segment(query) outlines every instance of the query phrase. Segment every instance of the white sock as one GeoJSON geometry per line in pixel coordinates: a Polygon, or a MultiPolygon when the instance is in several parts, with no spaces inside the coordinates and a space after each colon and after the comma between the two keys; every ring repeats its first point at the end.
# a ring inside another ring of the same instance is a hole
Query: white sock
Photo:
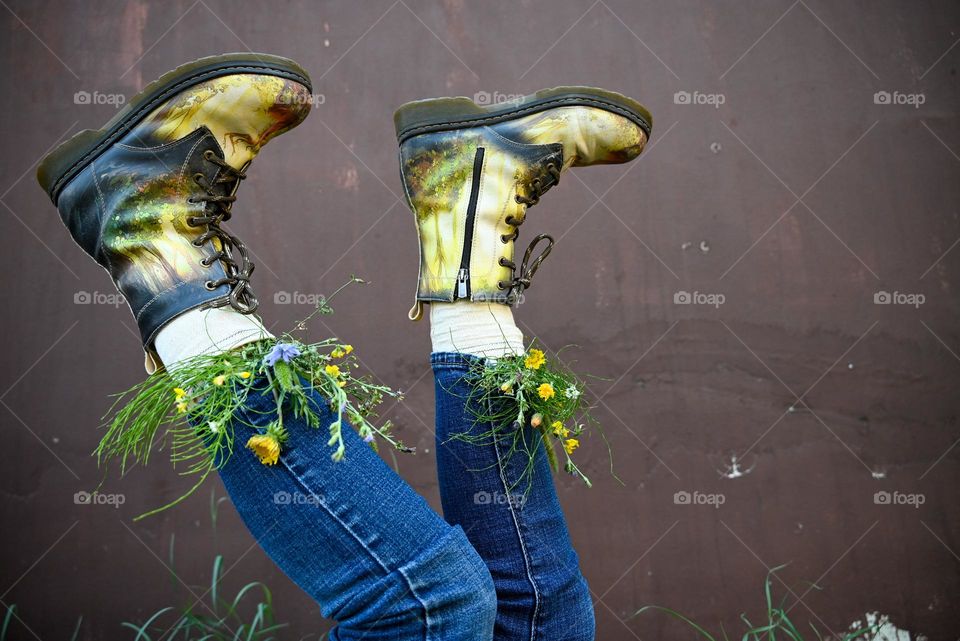
{"type": "Polygon", "coordinates": [[[503,304],[480,303],[464,300],[451,303],[431,302],[430,307],[431,337],[433,352],[456,352],[489,358],[496,358],[524,353],[522,332],[515,324],[511,308],[503,304]]]}
{"type": "Polygon", "coordinates": [[[273,337],[257,317],[240,313],[230,308],[194,309],[168,323],[157,335],[154,344],[155,349],[161,360],[168,370],[172,369],[180,362],[195,356],[227,351],[256,340],[273,337]]]}

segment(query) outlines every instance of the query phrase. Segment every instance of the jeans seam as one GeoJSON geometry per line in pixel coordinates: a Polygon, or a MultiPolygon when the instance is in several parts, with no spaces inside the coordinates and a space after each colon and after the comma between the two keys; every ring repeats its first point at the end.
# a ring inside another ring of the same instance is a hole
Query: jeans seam
{"type": "Polygon", "coordinates": [[[530,641],[535,641],[540,608],[540,594],[530,566],[530,559],[527,552],[526,543],[522,534],[511,494],[506,481],[505,472],[498,442],[498,437],[494,433],[493,444],[500,479],[507,499],[506,503],[511,515],[514,524],[524,561],[527,578],[531,585],[534,595],[534,607],[531,619],[531,626],[530,641]]]}
{"type": "MultiPolygon", "coordinates": [[[[281,456],[280,461],[293,478],[327,513],[347,532],[354,538],[367,553],[384,570],[387,575],[393,573],[380,557],[341,519],[328,507],[324,499],[316,494],[299,475],[291,467],[281,456]]],[[[425,620],[428,624],[425,635],[429,635],[429,624],[430,618],[429,609],[427,605],[414,588],[408,576],[398,567],[397,572],[404,580],[410,593],[420,605],[423,610],[425,620]]],[[[429,636],[425,636],[423,641],[429,641],[429,636]]]]}

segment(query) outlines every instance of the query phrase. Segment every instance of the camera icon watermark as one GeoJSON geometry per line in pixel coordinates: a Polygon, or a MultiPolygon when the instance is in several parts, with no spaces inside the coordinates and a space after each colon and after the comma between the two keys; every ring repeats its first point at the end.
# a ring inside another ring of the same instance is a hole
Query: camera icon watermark
{"type": "Polygon", "coordinates": [[[519,102],[524,98],[524,94],[518,94],[502,93],[498,91],[492,92],[480,91],[474,94],[473,99],[476,104],[481,106],[502,105],[519,102]]]}
{"type": "Polygon", "coordinates": [[[881,105],[902,105],[911,106],[917,109],[926,102],[925,94],[921,93],[904,93],[897,91],[890,92],[888,91],[877,91],[873,97],[874,104],[881,105]]]}
{"type": "Polygon", "coordinates": [[[673,497],[674,504],[679,505],[702,505],[711,506],[718,510],[726,501],[725,494],[719,493],[704,493],[697,491],[691,492],[683,490],[676,492],[673,497]]]}
{"type": "Polygon", "coordinates": [[[716,110],[727,101],[724,93],[705,93],[698,91],[689,92],[687,91],[676,91],[673,97],[674,104],[681,105],[702,105],[713,106],[716,110]]]}
{"type": "Polygon", "coordinates": [[[81,290],[74,293],[73,300],[74,304],[79,305],[105,305],[112,306],[116,308],[124,305],[126,301],[123,295],[118,292],[113,292],[103,293],[98,291],[90,292],[81,290]]]}
{"type": "Polygon", "coordinates": [[[526,502],[526,494],[517,494],[505,493],[498,491],[491,492],[483,491],[479,491],[474,494],[473,500],[475,505],[509,505],[516,509],[522,509],[526,502]]]}
{"type": "Polygon", "coordinates": [[[511,306],[518,306],[525,303],[525,294],[521,293],[517,294],[512,291],[506,295],[495,295],[478,293],[471,296],[471,300],[476,303],[505,303],[511,306]]]}
{"type": "Polygon", "coordinates": [[[274,304],[281,305],[307,305],[315,307],[326,298],[321,294],[295,291],[291,292],[285,291],[279,291],[274,293],[274,304]]]}
{"type": "Polygon", "coordinates": [[[118,508],[125,503],[126,498],[124,494],[115,493],[111,494],[95,492],[79,491],[73,495],[73,501],[75,505],[106,505],[118,508]]]}
{"type": "Polygon", "coordinates": [[[299,505],[318,506],[323,503],[324,497],[320,495],[311,493],[278,491],[273,494],[273,503],[276,505],[299,505]]]}
{"type": "Polygon", "coordinates": [[[881,290],[874,293],[873,300],[876,305],[906,305],[918,308],[925,303],[925,295],[921,293],[906,293],[897,291],[891,292],[881,290]]]}
{"type": "Polygon", "coordinates": [[[118,93],[110,94],[97,91],[90,92],[82,90],[76,92],[73,97],[74,104],[79,105],[110,105],[118,108],[125,104],[126,100],[125,95],[118,93]]]}
{"type": "Polygon", "coordinates": [[[917,509],[926,502],[926,498],[924,494],[920,493],[904,493],[897,491],[890,492],[888,491],[879,491],[874,494],[873,501],[875,505],[886,505],[909,506],[917,509]]]}
{"type": "Polygon", "coordinates": [[[305,104],[312,105],[313,108],[317,108],[326,102],[325,94],[317,93],[294,92],[292,93],[284,93],[277,98],[278,104],[293,105],[303,105],[305,104]]]}
{"type": "Polygon", "coordinates": [[[725,295],[721,293],[703,293],[698,291],[690,292],[682,290],[674,293],[673,298],[674,305],[705,305],[717,308],[725,303],[725,295]]]}

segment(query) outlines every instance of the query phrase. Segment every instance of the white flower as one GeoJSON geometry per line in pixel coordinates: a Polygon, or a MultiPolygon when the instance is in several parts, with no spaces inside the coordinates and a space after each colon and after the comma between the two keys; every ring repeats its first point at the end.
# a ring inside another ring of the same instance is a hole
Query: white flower
{"type": "Polygon", "coordinates": [[[208,423],[208,427],[211,432],[215,433],[219,431],[220,427],[218,423],[214,421],[209,421],[208,423]]]}
{"type": "Polygon", "coordinates": [[[564,390],[564,395],[568,398],[575,399],[580,396],[580,392],[574,385],[570,385],[569,387],[564,390]]]}

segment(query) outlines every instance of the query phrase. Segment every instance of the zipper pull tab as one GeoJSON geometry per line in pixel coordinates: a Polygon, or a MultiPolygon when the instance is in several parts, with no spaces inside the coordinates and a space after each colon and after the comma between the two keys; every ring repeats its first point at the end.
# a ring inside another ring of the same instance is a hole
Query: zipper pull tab
{"type": "Polygon", "coordinates": [[[467,284],[469,279],[469,269],[460,269],[458,273],[457,282],[457,298],[468,298],[467,284]]]}

